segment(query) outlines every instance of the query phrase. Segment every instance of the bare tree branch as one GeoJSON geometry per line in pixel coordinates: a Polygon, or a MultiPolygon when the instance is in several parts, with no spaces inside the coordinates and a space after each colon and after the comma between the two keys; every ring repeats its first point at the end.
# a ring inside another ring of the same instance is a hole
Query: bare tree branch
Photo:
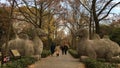
{"type": "Polygon", "coordinates": [[[113,8],[119,4],[120,4],[120,2],[117,3],[110,8],[110,9],[105,16],[104,16],[100,19],[98,20],[100,21],[107,17],[110,13],[113,8]]]}

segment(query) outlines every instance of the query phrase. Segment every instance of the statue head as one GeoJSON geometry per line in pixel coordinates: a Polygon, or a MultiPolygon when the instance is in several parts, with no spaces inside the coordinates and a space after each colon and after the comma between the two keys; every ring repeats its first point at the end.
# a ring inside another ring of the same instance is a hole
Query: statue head
{"type": "Polygon", "coordinates": [[[80,38],[81,39],[87,39],[88,37],[88,30],[84,28],[77,30],[76,34],[75,32],[76,37],[80,38]]]}
{"type": "Polygon", "coordinates": [[[43,30],[39,28],[35,28],[34,30],[37,36],[38,35],[40,37],[48,36],[47,35],[47,33],[43,30]]]}
{"type": "Polygon", "coordinates": [[[39,37],[45,37],[47,34],[45,31],[39,28],[31,28],[24,30],[17,34],[20,38],[25,39],[31,39],[31,41],[34,37],[38,36],[39,37]]]}
{"type": "Polygon", "coordinates": [[[19,35],[18,37],[23,38],[23,39],[26,38],[26,37],[30,39],[33,39],[35,36],[42,37],[46,36],[47,34],[45,31],[39,28],[37,28],[30,23],[29,23],[23,22],[25,23],[15,23],[13,24],[14,30],[14,31],[16,34],[16,36],[19,35]],[[27,37],[27,36],[28,36],[29,37],[27,37]]]}

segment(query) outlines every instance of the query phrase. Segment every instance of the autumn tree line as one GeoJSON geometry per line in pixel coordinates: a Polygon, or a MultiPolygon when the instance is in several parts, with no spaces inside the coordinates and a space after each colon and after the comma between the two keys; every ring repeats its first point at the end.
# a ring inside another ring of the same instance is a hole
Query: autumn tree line
{"type": "MultiPolygon", "coordinates": [[[[46,32],[47,34],[47,36],[43,38],[42,37],[43,42],[47,42],[47,44],[45,43],[43,44],[50,45],[52,40],[56,41],[60,43],[59,41],[66,40],[68,41],[70,45],[76,45],[76,38],[77,40],[75,33],[76,31],[82,28],[88,28],[89,30],[89,38],[92,39],[92,37],[94,34],[95,33],[99,34],[102,38],[103,35],[110,35],[110,39],[115,38],[113,32],[114,31],[118,33],[119,31],[118,29],[120,26],[112,26],[115,25],[119,25],[120,20],[116,20],[114,21],[111,19],[108,18],[108,16],[113,13],[111,13],[112,9],[116,7],[117,6],[119,6],[120,2],[116,2],[113,0],[6,0],[5,4],[1,2],[0,5],[0,43],[1,41],[0,46],[4,43],[8,41],[13,38],[14,38],[15,34],[15,32],[12,26],[13,23],[23,22],[28,23],[32,25],[36,28],[40,28],[46,32]],[[111,24],[109,26],[103,25],[100,24],[101,21],[109,21],[111,24]],[[63,31],[66,28],[70,30],[67,33],[68,35],[64,37],[64,35],[65,35],[63,31]],[[61,29],[61,31],[58,30],[61,29]],[[113,29],[114,28],[116,29],[113,29]]],[[[115,33],[115,36],[120,35],[115,33]]],[[[118,40],[117,38],[117,42],[120,44],[118,40]]],[[[116,16],[120,16],[120,15],[116,15],[116,16]]],[[[112,39],[115,40],[116,42],[116,39],[112,39]]]]}

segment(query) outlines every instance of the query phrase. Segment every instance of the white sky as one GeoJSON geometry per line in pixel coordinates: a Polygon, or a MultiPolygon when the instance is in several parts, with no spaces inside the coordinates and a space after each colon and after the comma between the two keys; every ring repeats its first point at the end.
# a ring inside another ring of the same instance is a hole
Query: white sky
{"type": "MultiPolygon", "coordinates": [[[[118,6],[111,10],[113,11],[110,12],[120,14],[120,5],[118,6]]],[[[5,0],[0,0],[0,2],[5,3],[7,1],[5,0]]],[[[115,2],[119,2],[120,0],[115,0],[115,2]]]]}
{"type": "MultiPolygon", "coordinates": [[[[120,13],[120,5],[116,7],[111,11],[115,13],[120,13]]],[[[115,2],[120,2],[120,0],[115,0],[115,2]]]]}
{"type": "Polygon", "coordinates": [[[0,2],[5,3],[7,1],[5,0],[0,0],[0,2]]]}
{"type": "Polygon", "coordinates": [[[118,7],[113,8],[113,10],[111,12],[119,14],[120,12],[120,6],[118,7]]]}

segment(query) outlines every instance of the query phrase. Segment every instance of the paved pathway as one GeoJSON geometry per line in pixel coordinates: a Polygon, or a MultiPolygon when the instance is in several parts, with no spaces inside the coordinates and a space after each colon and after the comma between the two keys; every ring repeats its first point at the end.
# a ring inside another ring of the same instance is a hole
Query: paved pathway
{"type": "Polygon", "coordinates": [[[61,55],[57,57],[55,56],[50,56],[46,58],[40,59],[42,60],[35,63],[35,64],[30,66],[30,68],[85,68],[84,64],[80,63],[79,60],[80,59],[75,59],[69,54],[67,55],[61,55]]]}

